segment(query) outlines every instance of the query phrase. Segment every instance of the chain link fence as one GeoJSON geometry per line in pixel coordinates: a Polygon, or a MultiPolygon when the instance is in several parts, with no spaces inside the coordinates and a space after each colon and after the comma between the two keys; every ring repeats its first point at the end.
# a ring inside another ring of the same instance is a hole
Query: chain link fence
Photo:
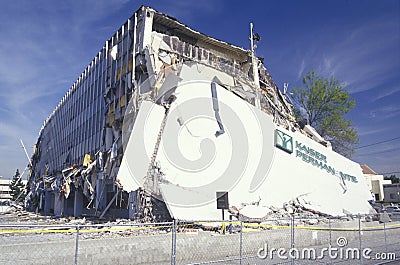
{"type": "Polygon", "coordinates": [[[179,221],[160,223],[135,223],[127,221],[119,223],[61,225],[21,224],[0,224],[0,264],[311,264],[383,264],[387,263],[396,264],[400,263],[400,216],[376,215],[314,218],[286,218],[266,220],[226,221],[179,221]]]}

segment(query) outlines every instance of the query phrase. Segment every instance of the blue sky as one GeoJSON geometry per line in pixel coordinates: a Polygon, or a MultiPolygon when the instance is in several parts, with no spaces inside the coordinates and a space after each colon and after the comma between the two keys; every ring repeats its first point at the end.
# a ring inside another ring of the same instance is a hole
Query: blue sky
{"type": "Polygon", "coordinates": [[[174,17],[198,31],[241,47],[249,48],[249,23],[254,22],[255,30],[262,37],[257,49],[257,55],[265,58],[265,63],[276,83],[282,88],[284,82],[289,82],[289,89],[301,85],[301,76],[313,69],[320,75],[328,77],[333,76],[341,81],[347,90],[356,101],[356,108],[348,114],[360,136],[360,147],[382,141],[383,143],[358,149],[353,157],[355,161],[366,164],[379,173],[400,172],[400,92],[400,2],[396,0],[357,0],[251,1],[214,0],[198,1],[177,0],[170,1],[86,0],[79,1],[69,0],[61,1],[43,0],[2,1],[0,12],[0,101],[0,176],[11,177],[18,167],[21,172],[28,163],[19,139],[23,140],[30,156],[41,125],[68,89],[112,34],[143,4],[174,17]],[[383,142],[394,138],[397,140],[383,142]]]}

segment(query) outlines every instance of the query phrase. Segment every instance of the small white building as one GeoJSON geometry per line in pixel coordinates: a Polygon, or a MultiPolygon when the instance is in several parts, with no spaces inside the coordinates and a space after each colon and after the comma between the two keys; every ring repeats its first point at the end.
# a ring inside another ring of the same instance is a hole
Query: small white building
{"type": "Polygon", "coordinates": [[[396,183],[394,184],[385,184],[384,187],[384,191],[385,197],[384,201],[386,202],[395,203],[399,203],[400,201],[400,183],[396,183]]]}
{"type": "MultiPolygon", "coordinates": [[[[10,187],[9,186],[12,180],[10,179],[0,179],[0,201],[10,200],[12,199],[10,187]]],[[[26,180],[22,180],[22,182],[25,186],[27,183],[27,181],[26,180]]]]}
{"type": "Polygon", "coordinates": [[[13,197],[11,196],[10,192],[10,188],[9,187],[11,180],[7,179],[0,179],[0,201],[9,200],[13,197]]]}
{"type": "Polygon", "coordinates": [[[383,175],[381,175],[377,173],[365,164],[361,164],[363,165],[360,165],[368,186],[371,192],[375,197],[376,202],[377,201],[382,201],[386,198],[385,197],[383,186],[384,185],[388,184],[392,184],[391,180],[385,180],[383,175]]]}

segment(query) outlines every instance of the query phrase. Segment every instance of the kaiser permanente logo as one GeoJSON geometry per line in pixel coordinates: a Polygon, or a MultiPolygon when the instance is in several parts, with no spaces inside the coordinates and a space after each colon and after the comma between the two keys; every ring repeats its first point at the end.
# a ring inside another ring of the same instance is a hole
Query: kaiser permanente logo
{"type": "Polygon", "coordinates": [[[320,152],[308,146],[301,142],[297,141],[296,140],[294,145],[293,137],[289,135],[278,129],[275,129],[275,146],[280,149],[288,153],[292,154],[295,145],[295,151],[296,157],[309,164],[327,172],[333,175],[337,176],[343,181],[347,180],[352,182],[357,183],[358,181],[356,177],[337,170],[327,162],[327,156],[320,152]]]}
{"type": "Polygon", "coordinates": [[[293,138],[289,135],[277,129],[276,128],[275,139],[275,146],[289,153],[292,153],[293,151],[293,138]]]}

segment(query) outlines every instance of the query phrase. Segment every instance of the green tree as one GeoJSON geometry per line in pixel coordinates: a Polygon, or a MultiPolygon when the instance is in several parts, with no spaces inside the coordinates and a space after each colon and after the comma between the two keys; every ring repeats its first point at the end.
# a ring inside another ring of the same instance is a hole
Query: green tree
{"type": "Polygon", "coordinates": [[[21,178],[20,174],[18,169],[17,169],[15,174],[13,177],[11,182],[9,186],[11,192],[12,200],[15,201],[20,202],[24,200],[25,194],[25,186],[22,181],[21,178]]]}
{"type": "Polygon", "coordinates": [[[397,175],[392,175],[389,177],[386,176],[385,179],[387,180],[391,180],[391,181],[393,184],[400,183],[400,179],[397,177],[395,176],[397,175]]]}
{"type": "Polygon", "coordinates": [[[313,70],[303,77],[303,86],[296,88],[292,90],[293,97],[297,104],[296,118],[305,118],[309,125],[313,126],[324,139],[331,142],[333,150],[349,158],[354,152],[354,148],[358,143],[358,135],[356,131],[352,126],[352,121],[346,120],[344,116],[355,106],[355,101],[351,99],[347,91],[343,89],[343,85],[337,80],[332,77],[328,79],[323,77],[317,76],[313,70]]]}

